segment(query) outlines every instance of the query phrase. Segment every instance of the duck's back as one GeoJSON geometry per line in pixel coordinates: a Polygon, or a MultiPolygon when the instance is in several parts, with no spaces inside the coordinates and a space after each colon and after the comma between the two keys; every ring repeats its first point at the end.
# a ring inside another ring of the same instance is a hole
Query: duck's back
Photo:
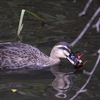
{"type": "Polygon", "coordinates": [[[5,43],[0,43],[0,66],[6,67],[9,68],[13,69],[12,68],[16,69],[17,68],[21,68],[27,66],[33,66],[31,67],[35,66],[33,67],[37,66],[41,66],[50,59],[49,58],[49,57],[43,53],[38,49],[28,44],[26,44],[18,42],[9,42],[5,43]]]}

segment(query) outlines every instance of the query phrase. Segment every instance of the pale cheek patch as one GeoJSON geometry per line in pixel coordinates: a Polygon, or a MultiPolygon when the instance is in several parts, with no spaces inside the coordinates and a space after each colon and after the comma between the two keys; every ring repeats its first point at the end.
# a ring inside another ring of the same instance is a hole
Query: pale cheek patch
{"type": "Polygon", "coordinates": [[[66,56],[69,56],[70,54],[70,53],[64,50],[65,51],[63,51],[66,56]]]}
{"type": "Polygon", "coordinates": [[[65,54],[60,50],[59,50],[56,55],[62,58],[66,58],[65,54]]]}

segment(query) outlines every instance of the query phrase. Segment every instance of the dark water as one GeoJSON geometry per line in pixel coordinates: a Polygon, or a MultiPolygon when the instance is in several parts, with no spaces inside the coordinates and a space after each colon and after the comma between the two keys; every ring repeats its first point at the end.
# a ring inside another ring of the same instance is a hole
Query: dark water
{"type": "MultiPolygon", "coordinates": [[[[18,41],[18,39],[16,40],[15,39],[17,31],[18,23],[20,15],[20,13],[22,9],[26,9],[31,11],[35,13],[46,21],[46,23],[45,27],[42,31],[39,36],[36,35],[41,27],[41,22],[34,18],[30,15],[26,13],[24,19],[24,25],[22,33],[23,37],[23,41],[21,42],[32,44],[30,45],[35,45],[42,51],[48,55],[49,55],[51,48],[59,41],[64,41],[69,42],[69,43],[73,41],[83,29],[89,20],[96,10],[100,5],[100,1],[98,0],[93,1],[91,5],[88,10],[86,15],[82,17],[78,17],[78,13],[80,13],[83,9],[87,1],[88,0],[77,0],[76,2],[72,2],[75,0],[45,0],[47,1],[39,0],[8,0],[2,0],[4,1],[0,1],[0,42],[10,41],[18,41]]],[[[13,70],[1,70],[0,73],[0,100],[33,100],[64,100],[68,100],[73,97],[78,90],[83,86],[87,79],[88,79],[89,75],[83,73],[83,70],[90,71],[91,71],[96,61],[98,55],[97,52],[100,46],[100,33],[95,32],[97,30],[92,28],[92,25],[97,21],[98,17],[99,16],[97,16],[85,34],[79,42],[74,46],[73,50],[75,54],[79,53],[83,53],[84,55],[82,59],[84,61],[89,61],[79,70],[75,70],[71,64],[66,60],[61,59],[63,60],[59,66],[55,66],[55,68],[49,68],[37,71],[34,71],[30,69],[13,70]]],[[[100,75],[99,76],[100,71],[99,64],[94,73],[90,81],[86,87],[87,91],[82,93],[77,96],[74,100],[99,100],[100,98],[100,79],[99,81],[100,75]]]]}

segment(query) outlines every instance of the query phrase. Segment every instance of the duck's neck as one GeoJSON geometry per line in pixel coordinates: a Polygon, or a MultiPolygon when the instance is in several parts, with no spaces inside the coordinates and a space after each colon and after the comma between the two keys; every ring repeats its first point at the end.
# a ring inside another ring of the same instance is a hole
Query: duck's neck
{"type": "Polygon", "coordinates": [[[55,65],[59,64],[60,60],[52,58],[53,57],[49,57],[49,60],[46,65],[49,66],[55,65]]]}
{"type": "MultiPolygon", "coordinates": [[[[60,58],[57,57],[54,52],[52,48],[50,55],[50,56],[46,64],[47,65],[49,66],[50,64],[50,66],[58,64],[60,62],[60,58]]],[[[47,59],[46,58],[46,60],[47,60],[47,59]]]]}
{"type": "Polygon", "coordinates": [[[58,62],[60,62],[60,58],[56,57],[55,55],[51,53],[50,56],[50,58],[56,62],[60,63],[58,62]]]}

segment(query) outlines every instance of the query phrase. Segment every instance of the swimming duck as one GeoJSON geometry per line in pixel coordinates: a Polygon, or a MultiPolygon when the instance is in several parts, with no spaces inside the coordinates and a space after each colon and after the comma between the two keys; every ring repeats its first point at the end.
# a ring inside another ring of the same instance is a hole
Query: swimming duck
{"type": "Polygon", "coordinates": [[[76,57],[75,56],[71,49],[69,44],[66,42],[60,42],[55,45],[51,51],[50,56],[50,57],[45,54],[35,47],[28,44],[26,44],[19,42],[8,42],[4,43],[0,43],[0,66],[8,69],[15,69],[25,67],[31,67],[36,69],[40,69],[45,67],[54,65],[59,64],[60,60],[60,58],[66,58],[73,64],[71,65],[77,66],[82,63],[82,60],[81,60],[76,57]]]}

